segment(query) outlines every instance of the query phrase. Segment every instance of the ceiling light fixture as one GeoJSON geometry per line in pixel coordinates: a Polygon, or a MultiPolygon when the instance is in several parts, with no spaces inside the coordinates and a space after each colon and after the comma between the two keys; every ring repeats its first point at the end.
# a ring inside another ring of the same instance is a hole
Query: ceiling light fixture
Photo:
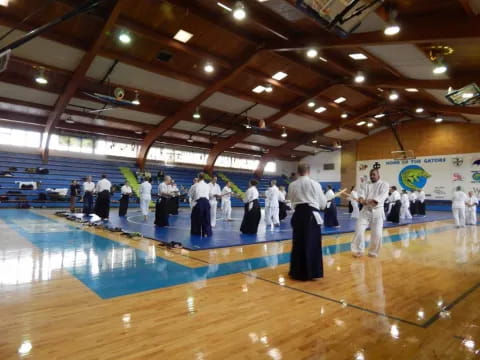
{"type": "Polygon", "coordinates": [[[194,35],[184,30],[180,29],[173,37],[174,39],[183,43],[187,43],[193,36],[194,35]]]}
{"type": "Polygon", "coordinates": [[[253,89],[251,90],[255,93],[259,94],[265,91],[265,87],[260,85],[257,86],[253,89]]]}
{"type": "Polygon", "coordinates": [[[436,45],[430,47],[429,52],[429,58],[435,65],[433,69],[433,73],[438,75],[443,74],[448,70],[447,66],[444,61],[444,57],[453,54],[454,49],[448,46],[442,45],[436,45]]]}
{"type": "Polygon", "coordinates": [[[69,124],[74,124],[75,122],[71,116],[70,116],[64,121],[69,124]]]}
{"type": "Polygon", "coordinates": [[[215,69],[213,65],[211,63],[207,63],[204,67],[204,71],[207,73],[213,73],[215,69]]]}
{"type": "Polygon", "coordinates": [[[365,75],[364,77],[363,73],[358,73],[355,77],[354,79],[355,83],[363,83],[365,80],[365,75]]]}
{"type": "Polygon", "coordinates": [[[134,131],[136,132],[134,133],[140,135],[144,133],[141,131],[134,131]]]}
{"type": "Polygon", "coordinates": [[[362,126],[366,124],[366,121],[361,121],[356,124],[358,126],[362,126]]]}
{"type": "Polygon", "coordinates": [[[280,81],[287,77],[288,75],[288,74],[281,71],[280,71],[276,73],[271,77],[274,79],[280,81]]]}
{"type": "Polygon", "coordinates": [[[392,36],[397,34],[401,31],[400,27],[396,21],[396,16],[397,18],[398,13],[397,9],[391,4],[386,4],[386,9],[388,13],[388,20],[387,25],[384,30],[384,34],[387,36],[392,36]]]}
{"type": "Polygon", "coordinates": [[[321,106],[319,107],[316,109],[315,108],[315,113],[321,113],[327,110],[325,107],[321,106]]]}
{"type": "Polygon", "coordinates": [[[334,100],[334,102],[338,104],[345,102],[347,99],[343,97],[340,97],[334,100]]]}
{"type": "Polygon", "coordinates": [[[342,113],[341,118],[346,119],[344,118],[348,118],[348,114],[346,113],[342,113]]]}
{"type": "Polygon", "coordinates": [[[197,108],[194,114],[193,113],[193,118],[196,119],[200,119],[201,117],[201,115],[198,108],[197,108]]]}
{"type": "Polygon", "coordinates": [[[374,118],[378,119],[381,118],[382,118],[386,115],[383,113],[379,114],[378,114],[374,116],[374,118]]]}
{"type": "Polygon", "coordinates": [[[391,101],[395,101],[399,99],[399,96],[397,92],[393,91],[392,91],[389,96],[389,100],[391,101]]]}
{"type": "Polygon", "coordinates": [[[313,49],[309,49],[306,53],[306,56],[309,58],[313,58],[317,56],[318,55],[318,51],[317,50],[312,48],[313,49]]]}
{"type": "Polygon", "coordinates": [[[187,140],[188,143],[193,143],[194,141],[192,137],[192,136],[191,134],[187,140]]]}
{"type": "Polygon", "coordinates": [[[439,117],[436,117],[435,122],[435,123],[439,123],[443,122],[443,118],[439,117]]]}
{"type": "Polygon", "coordinates": [[[319,59],[324,62],[328,62],[329,61],[325,58],[321,56],[319,56],[319,59]]]}
{"type": "Polygon", "coordinates": [[[233,12],[233,17],[237,20],[241,21],[245,19],[246,17],[246,12],[243,3],[239,2],[237,2],[234,7],[233,12]]]}
{"type": "Polygon", "coordinates": [[[388,36],[392,36],[398,34],[400,31],[400,26],[395,23],[390,23],[384,30],[384,34],[388,36]]]}
{"type": "Polygon", "coordinates": [[[286,131],[285,127],[281,127],[283,128],[283,133],[282,131],[281,137],[286,138],[288,135],[286,131]]]}
{"type": "Polygon", "coordinates": [[[265,92],[270,93],[273,91],[273,87],[269,84],[268,84],[264,86],[265,92]]]}
{"type": "Polygon", "coordinates": [[[447,67],[442,60],[438,60],[437,59],[436,64],[433,69],[433,73],[437,75],[442,74],[444,74],[448,69],[447,67]]]}
{"type": "Polygon", "coordinates": [[[123,44],[130,44],[132,39],[131,36],[128,31],[125,30],[121,32],[120,33],[118,37],[119,41],[123,44]]]}
{"type": "Polygon", "coordinates": [[[406,88],[405,91],[410,92],[417,92],[420,91],[416,88],[406,88]]]}
{"type": "Polygon", "coordinates": [[[308,107],[312,108],[315,107],[316,103],[315,105],[315,102],[311,101],[308,103],[308,107]]]}
{"type": "Polygon", "coordinates": [[[420,107],[416,108],[415,112],[418,113],[423,113],[424,111],[424,109],[420,107]]]}
{"type": "Polygon", "coordinates": [[[9,1],[10,0],[0,0],[0,6],[8,7],[9,1]]]}
{"type": "Polygon", "coordinates": [[[368,57],[362,53],[351,53],[353,54],[349,54],[349,58],[350,57],[353,59],[358,61],[359,60],[364,60],[368,59],[368,57]]]}
{"type": "Polygon", "coordinates": [[[139,95],[138,91],[135,91],[135,97],[133,101],[132,100],[132,104],[137,105],[137,106],[140,105],[139,96],[139,95]]]}
{"type": "Polygon", "coordinates": [[[313,139],[311,142],[313,143],[311,144],[315,144],[319,141],[316,139],[313,139]]]}
{"type": "Polygon", "coordinates": [[[232,9],[226,5],[220,2],[217,2],[217,5],[230,12],[232,11],[232,9]]]}
{"type": "Polygon", "coordinates": [[[46,77],[45,76],[45,69],[43,68],[39,68],[39,72],[35,79],[35,81],[39,84],[44,85],[48,84],[48,81],[46,77]]]}
{"type": "Polygon", "coordinates": [[[367,127],[372,127],[375,125],[371,122],[368,122],[367,125],[367,127]]]}

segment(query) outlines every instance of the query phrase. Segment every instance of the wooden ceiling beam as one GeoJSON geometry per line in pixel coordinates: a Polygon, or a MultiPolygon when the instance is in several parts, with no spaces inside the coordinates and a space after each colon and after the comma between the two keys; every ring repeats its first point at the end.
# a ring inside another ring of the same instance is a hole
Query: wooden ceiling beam
{"type": "Polygon", "coordinates": [[[79,85],[85,76],[89,68],[109,34],[115,23],[121,11],[127,0],[115,0],[114,5],[109,15],[109,16],[95,40],[89,49],[84,55],[80,63],[74,72],[70,80],[66,86],[63,92],[57,100],[54,109],[49,116],[44,131],[44,135],[41,147],[40,149],[42,158],[45,163],[48,159],[48,145],[51,133],[71,99],[76,92],[79,85]]]}
{"type": "Polygon", "coordinates": [[[469,17],[474,17],[477,15],[471,5],[471,1],[469,0],[457,0],[460,5],[461,5],[465,12],[469,17]]]}
{"type": "Polygon", "coordinates": [[[249,53],[237,62],[228,73],[216,80],[193,99],[189,101],[176,112],[172,115],[166,118],[154,129],[148,133],[143,142],[137,158],[137,163],[140,168],[143,168],[145,163],[146,157],[149,149],[157,137],[162,135],[166,131],[186,116],[190,116],[195,110],[199,106],[212,95],[219,90],[229,81],[243,71],[244,69],[254,57],[262,51],[260,48],[249,53]]]}

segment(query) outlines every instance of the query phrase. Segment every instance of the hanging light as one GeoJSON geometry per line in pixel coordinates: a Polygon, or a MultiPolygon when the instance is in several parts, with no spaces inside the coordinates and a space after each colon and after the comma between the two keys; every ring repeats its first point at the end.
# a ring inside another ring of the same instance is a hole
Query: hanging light
{"type": "Polygon", "coordinates": [[[348,114],[346,113],[342,113],[341,115],[341,119],[342,118],[344,119],[348,117],[348,114]]]}
{"type": "Polygon", "coordinates": [[[312,108],[315,107],[316,103],[315,105],[315,102],[311,101],[308,103],[308,107],[312,108]]]}
{"type": "Polygon", "coordinates": [[[393,8],[389,9],[389,20],[384,30],[384,34],[387,36],[392,36],[398,34],[401,30],[395,19],[396,19],[397,15],[397,10],[393,8]]]}
{"type": "Polygon", "coordinates": [[[437,116],[435,120],[435,123],[439,123],[443,122],[443,118],[438,116],[437,116]]]}
{"type": "Polygon", "coordinates": [[[268,93],[271,93],[273,91],[273,87],[269,84],[268,84],[264,86],[264,91],[268,93]]]}
{"type": "Polygon", "coordinates": [[[237,2],[234,7],[233,13],[233,17],[237,20],[241,21],[245,19],[246,17],[246,13],[245,8],[242,2],[237,2]]]}
{"type": "Polygon", "coordinates": [[[207,63],[204,67],[204,71],[207,73],[213,73],[215,69],[213,65],[211,63],[207,63]]]}
{"type": "Polygon", "coordinates": [[[283,128],[283,133],[282,131],[281,137],[285,138],[286,137],[289,135],[287,133],[285,127],[281,127],[283,128]]]}
{"type": "Polygon", "coordinates": [[[43,68],[39,68],[39,72],[36,77],[35,80],[38,84],[44,85],[48,84],[48,80],[45,76],[45,69],[43,68]]]}
{"type": "Polygon", "coordinates": [[[315,138],[311,141],[313,145],[314,144],[315,144],[319,141],[315,138]]]}
{"type": "Polygon", "coordinates": [[[194,141],[192,137],[192,136],[191,134],[187,140],[188,143],[193,143],[194,141]]]}
{"type": "Polygon", "coordinates": [[[118,40],[123,44],[130,44],[132,39],[131,36],[128,31],[125,30],[119,33],[118,40]]]}
{"type": "Polygon", "coordinates": [[[64,121],[69,124],[74,124],[75,122],[71,116],[67,116],[69,117],[64,121]]]}
{"type": "Polygon", "coordinates": [[[416,108],[415,112],[418,113],[423,113],[424,111],[425,110],[421,107],[417,107],[419,108],[416,108]]]}
{"type": "Polygon", "coordinates": [[[433,73],[437,75],[442,74],[444,74],[448,69],[444,62],[440,57],[439,59],[435,60],[435,65],[433,69],[433,73]]]}
{"type": "Polygon", "coordinates": [[[306,52],[307,57],[310,58],[314,58],[318,55],[318,51],[315,49],[312,48],[310,49],[306,52]]]}
{"type": "Polygon", "coordinates": [[[137,106],[140,105],[139,96],[139,95],[138,91],[135,91],[135,97],[133,101],[132,100],[132,104],[137,105],[137,106]]]}
{"type": "Polygon", "coordinates": [[[399,96],[397,92],[393,91],[392,91],[389,96],[389,100],[391,101],[395,101],[399,99],[399,96]]]}
{"type": "Polygon", "coordinates": [[[359,73],[355,76],[354,81],[357,83],[363,83],[365,81],[365,77],[363,73],[359,72],[361,73],[359,73]]]}
{"type": "Polygon", "coordinates": [[[201,115],[198,109],[198,107],[193,115],[193,118],[196,119],[200,119],[201,117],[201,115]]]}

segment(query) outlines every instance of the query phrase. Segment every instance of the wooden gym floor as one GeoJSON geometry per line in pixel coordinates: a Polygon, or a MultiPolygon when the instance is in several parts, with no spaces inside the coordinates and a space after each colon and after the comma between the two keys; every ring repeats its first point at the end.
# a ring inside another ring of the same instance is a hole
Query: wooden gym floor
{"type": "Polygon", "coordinates": [[[456,230],[451,221],[440,221],[385,230],[385,242],[379,258],[352,258],[348,250],[351,233],[324,237],[324,255],[325,278],[315,282],[294,282],[287,277],[290,241],[191,252],[177,249],[168,250],[147,239],[130,239],[98,229],[73,227],[71,223],[53,216],[51,210],[0,210],[0,334],[0,359],[274,359],[474,359],[480,357],[480,241],[477,226],[456,230]]]}

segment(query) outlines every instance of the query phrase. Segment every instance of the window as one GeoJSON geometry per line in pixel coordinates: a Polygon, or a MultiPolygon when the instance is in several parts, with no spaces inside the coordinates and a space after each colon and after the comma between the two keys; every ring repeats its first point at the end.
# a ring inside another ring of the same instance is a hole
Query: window
{"type": "Polygon", "coordinates": [[[20,130],[0,127],[0,144],[10,145],[14,146],[31,147],[40,147],[40,139],[41,137],[40,132],[20,130]]]}
{"type": "Polygon", "coordinates": [[[267,162],[267,165],[266,163],[264,171],[267,172],[272,173],[276,172],[276,163],[274,162],[267,162]]]}

